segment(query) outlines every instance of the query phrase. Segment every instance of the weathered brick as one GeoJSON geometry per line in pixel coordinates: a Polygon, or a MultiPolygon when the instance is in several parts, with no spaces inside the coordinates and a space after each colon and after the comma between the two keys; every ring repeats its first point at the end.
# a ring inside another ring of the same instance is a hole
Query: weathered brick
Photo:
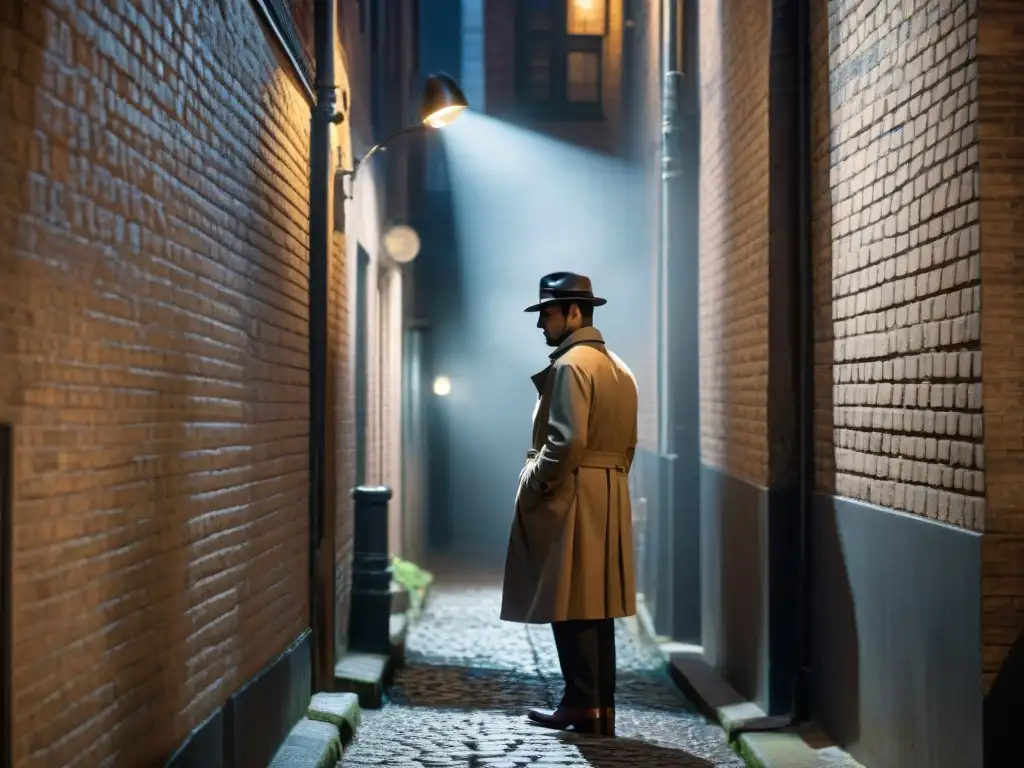
{"type": "Polygon", "coordinates": [[[1024,385],[1024,260],[1022,256],[1024,226],[1019,213],[1024,200],[1024,164],[1020,161],[1021,127],[1024,116],[1024,5],[997,0],[977,0],[977,128],[980,139],[977,149],[980,172],[980,225],[972,234],[972,244],[981,239],[982,257],[971,271],[980,274],[981,284],[971,303],[974,321],[967,333],[980,333],[985,360],[983,372],[980,359],[972,362],[972,372],[984,382],[985,433],[984,460],[979,452],[976,464],[984,469],[985,506],[982,551],[983,583],[983,660],[986,684],[998,673],[1009,649],[1024,629],[1024,385]]]}
{"type": "Polygon", "coordinates": [[[700,388],[702,461],[763,486],[768,481],[768,254],[769,232],[768,181],[768,79],[770,8],[764,3],[738,9],[731,4],[702,4],[700,16],[700,86],[702,123],[700,157],[700,388]]]}
{"type": "Polygon", "coordinates": [[[309,105],[276,43],[249,2],[191,3],[155,1],[111,3],[14,2],[0,10],[0,343],[0,418],[15,426],[13,621],[14,763],[20,766],[157,764],[238,687],[289,645],[307,624],[307,338],[309,105]]]}
{"type": "Polygon", "coordinates": [[[972,111],[977,95],[976,53],[968,43],[974,39],[975,15],[965,0],[938,4],[836,0],[812,5],[813,81],[814,213],[817,381],[831,384],[816,388],[818,486],[827,490],[979,530],[984,519],[977,505],[984,493],[982,467],[959,468],[981,448],[980,315],[975,299],[980,280],[977,133],[972,111]]]}

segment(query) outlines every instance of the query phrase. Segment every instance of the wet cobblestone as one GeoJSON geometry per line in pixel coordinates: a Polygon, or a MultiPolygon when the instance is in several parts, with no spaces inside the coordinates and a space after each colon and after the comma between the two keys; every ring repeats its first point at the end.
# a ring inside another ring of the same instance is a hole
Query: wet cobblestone
{"type": "Polygon", "coordinates": [[[550,627],[503,623],[497,618],[500,601],[499,587],[435,586],[423,618],[414,625],[407,642],[407,666],[397,673],[390,702],[381,710],[364,711],[362,725],[340,764],[344,768],[387,766],[395,768],[468,766],[496,768],[578,766],[654,768],[741,767],[745,763],[728,748],[720,730],[692,711],[670,681],[655,650],[638,641],[623,621],[617,626],[618,678],[616,740],[562,734],[533,726],[525,718],[526,711],[533,706],[554,707],[561,695],[561,680],[550,627]]]}

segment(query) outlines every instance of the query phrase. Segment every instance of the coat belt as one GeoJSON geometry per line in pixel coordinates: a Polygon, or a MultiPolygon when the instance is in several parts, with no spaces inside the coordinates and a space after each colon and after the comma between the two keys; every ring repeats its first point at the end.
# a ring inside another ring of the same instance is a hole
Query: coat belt
{"type": "MultiPolygon", "coordinates": [[[[625,472],[627,468],[627,463],[624,455],[613,452],[608,452],[589,450],[585,450],[581,455],[579,462],[579,467],[586,468],[606,469],[625,472]]],[[[531,460],[537,457],[538,451],[531,449],[527,451],[527,460],[531,460]]]]}

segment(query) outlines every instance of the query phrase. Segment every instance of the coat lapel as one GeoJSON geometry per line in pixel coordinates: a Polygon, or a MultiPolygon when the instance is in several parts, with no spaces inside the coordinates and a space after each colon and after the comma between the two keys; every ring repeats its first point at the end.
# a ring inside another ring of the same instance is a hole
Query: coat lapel
{"type": "Polygon", "coordinates": [[[542,396],[545,390],[547,381],[551,371],[552,366],[549,365],[547,368],[531,376],[531,380],[534,384],[537,390],[539,396],[542,396]]]}

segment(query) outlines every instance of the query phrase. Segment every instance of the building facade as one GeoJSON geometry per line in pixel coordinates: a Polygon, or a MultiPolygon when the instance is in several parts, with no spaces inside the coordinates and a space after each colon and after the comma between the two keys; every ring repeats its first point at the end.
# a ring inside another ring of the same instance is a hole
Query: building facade
{"type": "MultiPolygon", "coordinates": [[[[647,367],[653,352],[653,307],[630,308],[634,283],[647,292],[654,265],[648,243],[657,222],[657,208],[638,197],[646,191],[631,168],[631,122],[624,84],[625,6],[622,2],[540,0],[512,3],[495,0],[440,0],[421,24],[421,67],[450,72],[460,81],[475,115],[425,146],[423,194],[416,211],[425,246],[418,267],[416,310],[428,350],[425,378],[453,375],[453,394],[443,399],[426,395],[425,407],[430,445],[428,513],[432,546],[468,557],[501,557],[506,543],[516,467],[528,442],[532,366],[542,366],[546,353],[530,331],[536,319],[521,315],[543,273],[566,268],[592,274],[598,290],[612,293],[598,321],[647,389],[653,393],[655,376],[647,367]],[[608,237],[599,239],[585,222],[587,214],[605,221],[608,237]],[[485,425],[485,403],[497,404],[485,425]],[[615,227],[634,211],[639,213],[627,226],[615,227]],[[491,172],[482,156],[486,153],[496,158],[491,172]],[[603,179],[586,189],[587,174],[603,179]],[[536,199],[552,201],[543,211],[536,199]],[[506,188],[495,182],[504,173],[506,188]],[[495,343],[484,341],[483,328],[495,343]]],[[[645,409],[654,398],[645,398],[643,443],[654,445],[654,415],[645,409]]]]}
{"type": "MultiPolygon", "coordinates": [[[[0,250],[2,479],[5,713],[11,765],[150,765],[164,762],[177,750],[180,764],[266,764],[288,726],[303,714],[310,678],[309,451],[309,262],[311,162],[345,163],[375,141],[370,92],[375,56],[370,24],[400,24],[371,16],[371,4],[346,0],[339,4],[339,108],[347,118],[334,132],[333,158],[311,158],[310,125],[314,105],[313,2],[127,2],[113,6],[11,1],[0,8],[3,146],[0,152],[0,250]]],[[[396,475],[394,411],[395,352],[377,351],[395,332],[373,303],[381,228],[387,219],[387,183],[379,168],[361,171],[331,253],[331,429],[335,456],[336,646],[320,653],[344,651],[352,529],[349,487],[357,482],[355,454],[364,455],[365,479],[381,483],[396,475]],[[366,325],[371,395],[356,409],[355,338],[366,325]],[[370,299],[360,303],[355,266],[365,251],[370,299]]]]}
{"type": "MultiPolygon", "coordinates": [[[[684,27],[699,31],[699,503],[667,510],[674,523],[689,524],[696,510],[700,532],[700,653],[743,696],[768,713],[812,718],[865,765],[964,766],[1009,764],[1011,724],[1021,722],[1024,551],[1019,503],[1021,356],[1018,210],[1024,182],[1008,148],[1021,141],[1013,96],[1024,81],[1020,65],[1019,12],[1012,3],[932,2],[772,2],[740,4],[701,1],[680,9],[684,27]]],[[[680,607],[677,592],[668,608],[654,606],[657,633],[693,642],[657,613],[680,607]]],[[[653,21],[656,39],[664,33],[666,4],[653,21]]]]}

